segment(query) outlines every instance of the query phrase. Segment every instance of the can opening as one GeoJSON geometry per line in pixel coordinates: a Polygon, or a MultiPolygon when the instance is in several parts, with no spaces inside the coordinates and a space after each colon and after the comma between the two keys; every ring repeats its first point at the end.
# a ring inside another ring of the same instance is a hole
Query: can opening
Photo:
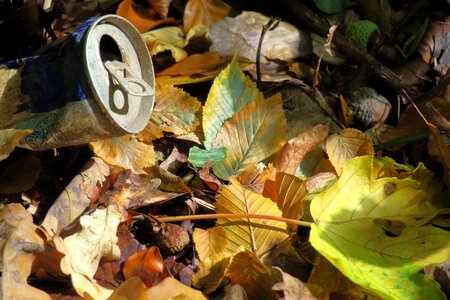
{"type": "Polygon", "coordinates": [[[120,49],[117,44],[115,40],[110,36],[105,34],[101,37],[100,42],[100,52],[101,58],[103,62],[110,61],[122,61],[122,55],[120,49]]]}

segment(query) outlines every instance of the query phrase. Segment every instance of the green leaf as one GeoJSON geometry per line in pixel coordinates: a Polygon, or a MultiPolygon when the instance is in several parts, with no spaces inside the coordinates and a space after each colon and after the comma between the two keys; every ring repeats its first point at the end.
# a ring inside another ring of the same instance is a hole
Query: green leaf
{"type": "Polygon", "coordinates": [[[256,100],[263,100],[263,95],[258,90],[255,83],[242,72],[237,61],[233,60],[228,67],[219,74],[214,81],[211,88],[206,101],[203,112],[203,128],[205,136],[205,140],[204,144],[207,149],[211,149],[214,140],[221,129],[225,121],[232,117],[236,113],[249,104],[256,100]]]}
{"type": "Polygon", "coordinates": [[[235,175],[242,171],[246,166],[258,163],[276,152],[282,148],[286,141],[286,122],[280,93],[266,100],[255,101],[244,108],[224,123],[223,127],[218,134],[213,144],[214,148],[227,147],[227,157],[213,166],[214,173],[223,179],[227,179],[230,175],[235,175]]]}
{"type": "Polygon", "coordinates": [[[318,8],[323,12],[329,14],[333,14],[341,12],[347,5],[348,1],[346,0],[314,0],[315,3],[318,8]]]}
{"type": "Polygon", "coordinates": [[[373,169],[374,164],[380,169],[380,164],[370,156],[355,157],[345,163],[341,177],[332,187],[316,196],[311,203],[311,213],[315,221],[311,229],[310,241],[313,246],[351,280],[371,292],[385,299],[446,299],[438,284],[430,278],[417,272],[428,265],[450,260],[450,233],[435,227],[423,226],[426,222],[440,211],[440,207],[428,192],[423,190],[420,182],[412,179],[399,179],[395,177],[378,178],[374,175],[390,172],[373,169]],[[396,225],[396,230],[392,231],[387,227],[396,225]]]}
{"type": "Polygon", "coordinates": [[[226,157],[227,151],[225,147],[216,148],[208,150],[201,149],[195,146],[191,148],[190,147],[188,160],[193,166],[198,167],[203,167],[207,162],[212,160],[216,161],[216,162],[221,160],[226,157]]]}

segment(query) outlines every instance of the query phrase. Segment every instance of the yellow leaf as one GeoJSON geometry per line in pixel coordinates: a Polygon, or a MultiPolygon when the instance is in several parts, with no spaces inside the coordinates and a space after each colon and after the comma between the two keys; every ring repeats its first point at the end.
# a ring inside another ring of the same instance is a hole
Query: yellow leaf
{"type": "Polygon", "coordinates": [[[131,277],[121,284],[108,300],[123,300],[132,299],[136,300],[159,299],[180,299],[203,300],[208,300],[202,293],[183,284],[177,280],[171,277],[168,277],[152,288],[146,288],[140,279],[136,277],[131,277]]]}
{"type": "Polygon", "coordinates": [[[224,277],[229,265],[231,257],[224,258],[216,256],[214,257],[209,257],[200,263],[196,272],[192,276],[192,280],[193,286],[202,290],[207,294],[212,292],[217,289],[224,277]]]}
{"type": "Polygon", "coordinates": [[[265,187],[263,194],[264,196],[269,197],[278,205],[278,207],[282,212],[282,216],[286,218],[296,219],[299,220],[303,212],[303,201],[307,193],[306,188],[302,180],[292,175],[278,172],[276,175],[275,181],[267,181],[265,187]]]}
{"type": "MultiPolygon", "coordinates": [[[[262,258],[269,254],[270,250],[279,245],[289,238],[287,225],[283,222],[265,219],[253,219],[243,218],[239,219],[231,218],[222,218],[217,220],[217,225],[224,228],[228,238],[228,242],[226,248],[226,252],[230,254],[241,252],[242,248],[247,251],[254,252],[257,256],[262,258]]],[[[232,184],[223,187],[217,201],[216,208],[217,213],[252,214],[261,214],[281,217],[281,211],[277,208],[276,204],[269,199],[244,188],[236,179],[230,178],[232,184]]]]}
{"type": "Polygon", "coordinates": [[[300,134],[296,137],[288,141],[282,148],[274,161],[274,166],[278,172],[283,172],[289,174],[294,175],[304,156],[318,144],[325,139],[328,135],[329,130],[329,126],[320,124],[311,129],[304,132],[300,134]]]}
{"type": "Polygon", "coordinates": [[[171,86],[158,86],[156,90],[155,101],[155,105],[149,122],[145,129],[137,135],[139,138],[147,142],[164,136],[164,132],[170,132],[176,135],[185,135],[193,132],[200,122],[196,115],[201,107],[200,103],[196,98],[192,97],[181,89],[171,86]]]}
{"type": "Polygon", "coordinates": [[[347,128],[342,130],[340,134],[334,134],[327,139],[326,144],[326,151],[328,155],[331,162],[335,168],[338,174],[340,174],[343,166],[346,161],[357,156],[374,155],[374,149],[371,140],[367,137],[360,131],[356,129],[351,128],[347,128]]]}
{"type": "Polygon", "coordinates": [[[144,168],[155,164],[155,154],[153,150],[153,146],[139,142],[132,134],[120,137],[90,143],[90,145],[96,155],[102,158],[106,162],[111,165],[119,166],[131,170],[136,173],[141,174],[145,174],[144,168]]]}
{"type": "Polygon", "coordinates": [[[206,230],[200,228],[196,228],[193,233],[193,240],[195,244],[195,248],[198,254],[200,261],[204,261],[206,258],[221,255],[224,251],[226,247],[227,243],[227,238],[225,230],[221,227],[213,227],[206,230]]]}
{"type": "Polygon", "coordinates": [[[44,251],[44,241],[36,233],[36,225],[33,224],[32,215],[20,204],[9,204],[0,211],[0,225],[2,229],[0,233],[0,251],[1,255],[0,259],[2,276],[1,277],[1,287],[0,294],[3,299],[51,299],[48,294],[27,284],[27,279],[32,271],[33,264],[35,261],[35,256],[34,252],[44,251]]]}
{"type": "Polygon", "coordinates": [[[184,31],[187,32],[196,24],[202,24],[209,28],[214,22],[218,21],[223,19],[231,13],[231,7],[227,4],[219,0],[189,0],[186,5],[184,15],[183,17],[184,31]]]}
{"type": "Polygon", "coordinates": [[[204,144],[207,149],[211,149],[213,141],[215,140],[217,135],[226,121],[243,108],[254,101],[263,100],[263,95],[258,90],[255,83],[249,78],[247,78],[239,67],[239,65],[235,58],[215,79],[212,85],[203,109],[203,118],[202,123],[205,136],[205,140],[204,144]]]}
{"type": "Polygon", "coordinates": [[[245,252],[241,252],[234,256],[228,270],[227,275],[231,282],[231,284],[240,284],[245,290],[249,299],[275,299],[274,293],[271,289],[272,283],[271,273],[267,266],[253,253],[245,252]]]}
{"type": "Polygon", "coordinates": [[[160,52],[169,51],[172,53],[172,56],[176,62],[180,61],[184,59],[188,56],[187,52],[183,49],[185,41],[183,32],[181,28],[177,26],[170,26],[157,29],[142,34],[142,38],[146,44],[149,50],[151,55],[154,56],[160,52]]]}
{"type": "Polygon", "coordinates": [[[266,100],[254,101],[235,114],[223,124],[223,127],[217,135],[213,143],[213,148],[227,147],[227,157],[213,165],[214,172],[220,177],[225,179],[232,175],[239,174],[245,167],[259,162],[278,151],[285,142],[286,132],[286,122],[280,93],[266,100]]]}
{"type": "Polygon", "coordinates": [[[14,149],[17,145],[19,145],[21,140],[29,134],[33,132],[31,130],[3,129],[1,130],[0,131],[0,161],[6,158],[14,149]]]}

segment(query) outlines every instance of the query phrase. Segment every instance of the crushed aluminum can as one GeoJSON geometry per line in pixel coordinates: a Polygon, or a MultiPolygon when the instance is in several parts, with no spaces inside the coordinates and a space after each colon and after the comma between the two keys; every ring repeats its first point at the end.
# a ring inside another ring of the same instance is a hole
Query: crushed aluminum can
{"type": "Polygon", "coordinates": [[[128,21],[116,15],[108,15],[89,20],[83,24],[72,34],[45,47],[38,55],[8,62],[0,67],[0,130],[9,128],[34,130],[23,139],[20,146],[34,150],[41,150],[81,144],[141,131],[147,124],[153,108],[154,98],[154,72],[149,52],[138,31],[128,21]]]}

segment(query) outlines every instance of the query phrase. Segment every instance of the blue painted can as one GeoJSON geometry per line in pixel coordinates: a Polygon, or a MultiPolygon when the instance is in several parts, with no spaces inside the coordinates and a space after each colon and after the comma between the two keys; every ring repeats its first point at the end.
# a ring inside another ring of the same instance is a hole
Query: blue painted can
{"type": "Polygon", "coordinates": [[[43,48],[38,55],[8,62],[0,66],[0,129],[29,129],[33,132],[25,137],[20,146],[35,150],[42,150],[86,143],[141,131],[147,124],[153,108],[154,98],[154,72],[149,52],[138,31],[126,20],[116,15],[106,15],[86,22],[70,35],[43,48]]]}

